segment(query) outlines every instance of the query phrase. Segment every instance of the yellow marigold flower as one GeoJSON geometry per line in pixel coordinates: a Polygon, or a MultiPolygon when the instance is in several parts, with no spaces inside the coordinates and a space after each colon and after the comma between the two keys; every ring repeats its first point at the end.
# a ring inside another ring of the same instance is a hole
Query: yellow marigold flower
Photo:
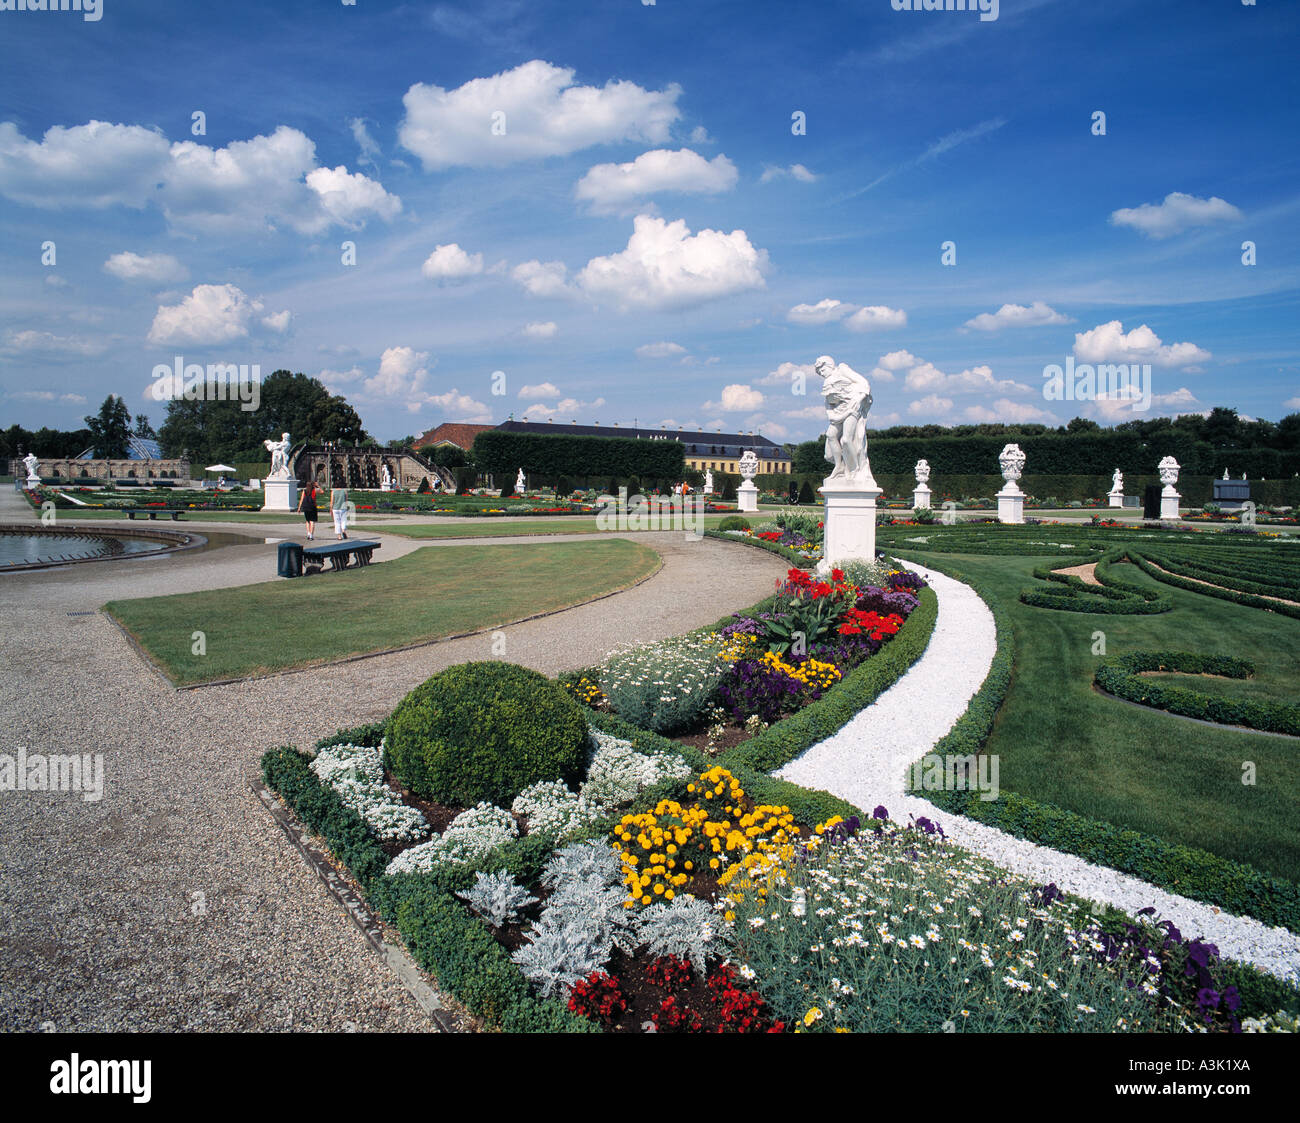
{"type": "Polygon", "coordinates": [[[809,1027],[817,1020],[821,1019],[823,1015],[821,1010],[816,1007],[812,1007],[807,1012],[802,1019],[804,1027],[809,1027]]]}

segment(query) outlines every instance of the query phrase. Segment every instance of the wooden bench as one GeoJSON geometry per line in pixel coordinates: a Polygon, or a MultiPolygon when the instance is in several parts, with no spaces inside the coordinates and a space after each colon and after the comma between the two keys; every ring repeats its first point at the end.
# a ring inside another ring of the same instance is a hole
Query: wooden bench
{"type": "Polygon", "coordinates": [[[315,563],[319,565],[328,560],[333,571],[347,569],[354,558],[356,566],[362,567],[370,564],[374,550],[380,547],[381,543],[374,541],[355,541],[347,540],[318,546],[312,545],[303,547],[304,574],[308,563],[315,563]]]}
{"type": "Polygon", "coordinates": [[[172,521],[180,521],[180,517],[183,512],[180,510],[137,508],[125,508],[125,512],[129,520],[134,521],[137,514],[142,516],[147,515],[150,520],[155,520],[158,515],[169,515],[172,521]]]}

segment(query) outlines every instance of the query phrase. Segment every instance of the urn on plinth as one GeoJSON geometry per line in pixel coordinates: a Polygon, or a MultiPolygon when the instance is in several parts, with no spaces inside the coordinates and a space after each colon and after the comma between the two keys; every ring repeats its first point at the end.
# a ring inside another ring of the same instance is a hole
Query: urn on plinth
{"type": "Polygon", "coordinates": [[[996,495],[998,502],[998,519],[1000,523],[1011,524],[1022,524],[1024,520],[1023,510],[1024,494],[1019,487],[1017,482],[1022,476],[1026,458],[1024,453],[1017,444],[1008,443],[999,455],[999,462],[1005,485],[996,495]]]}
{"type": "Polygon", "coordinates": [[[1160,516],[1161,520],[1175,520],[1179,518],[1179,501],[1181,497],[1174,485],[1177,483],[1180,470],[1180,466],[1174,457],[1166,456],[1159,462],[1158,473],[1162,484],[1160,516]]]}

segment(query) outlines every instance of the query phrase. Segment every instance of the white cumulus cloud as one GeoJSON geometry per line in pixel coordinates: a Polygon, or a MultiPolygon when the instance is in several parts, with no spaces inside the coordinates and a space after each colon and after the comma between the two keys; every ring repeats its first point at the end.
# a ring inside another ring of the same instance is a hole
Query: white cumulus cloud
{"type": "Polygon", "coordinates": [[[456,166],[501,167],[518,161],[566,155],[594,145],[626,141],[665,142],[679,114],[676,102],[682,90],[673,84],[661,91],[647,90],[629,81],[610,80],[602,87],[575,85],[575,71],[536,59],[494,76],[472,79],[454,90],[417,82],[404,96],[405,115],[398,130],[401,144],[420,158],[426,171],[456,166]]]}
{"type": "Polygon", "coordinates": [[[1144,324],[1124,334],[1122,321],[1114,320],[1084,332],[1076,333],[1074,351],[1075,357],[1087,363],[1109,362],[1114,363],[1145,363],[1166,367],[1183,367],[1209,359],[1212,353],[1188,342],[1164,345],[1154,331],[1144,324]]]}
{"type": "Polygon", "coordinates": [[[607,163],[593,166],[576,185],[576,197],[599,210],[613,210],[644,198],[666,192],[715,194],[731,190],[737,182],[738,174],[734,164],[723,154],[709,161],[692,150],[683,148],[677,151],[658,149],[645,152],[631,162],[619,164],[607,163]]]}
{"type": "Polygon", "coordinates": [[[928,413],[948,413],[953,407],[953,400],[932,394],[913,401],[907,408],[907,412],[913,416],[928,413]]]}
{"type": "Polygon", "coordinates": [[[867,306],[859,309],[844,320],[844,326],[852,331],[861,332],[876,330],[885,330],[906,326],[907,318],[904,311],[883,306],[867,306]]]}
{"type": "Polygon", "coordinates": [[[743,230],[735,230],[728,234],[706,228],[692,235],[682,219],[669,223],[659,217],[638,214],[625,251],[591,259],[576,279],[579,286],[591,299],[609,299],[623,307],[678,308],[766,286],[762,273],[767,264],[767,252],[754,247],[743,230]]]}
{"type": "Polygon", "coordinates": [[[314,143],[299,130],[280,125],[271,135],[261,135],[216,149],[191,140],[169,143],[162,133],[139,126],[92,121],[82,126],[50,128],[39,142],[24,138],[13,123],[0,123],[0,193],[16,201],[43,208],[126,206],[139,209],[156,202],[174,227],[205,232],[229,232],[285,226],[305,234],[316,234],[335,224],[356,229],[372,216],[391,220],[401,209],[401,201],[372,179],[341,166],[331,169],[316,166],[314,143]]]}
{"type": "Polygon", "coordinates": [[[469,254],[456,243],[438,245],[422,265],[422,274],[427,278],[435,280],[459,280],[482,273],[484,269],[483,255],[479,253],[469,254]]]}
{"type": "Polygon", "coordinates": [[[723,387],[720,402],[706,402],[702,408],[709,410],[720,410],[724,412],[744,412],[756,410],[762,405],[765,399],[761,392],[746,384],[732,384],[723,387]]]}
{"type": "Polygon", "coordinates": [[[1029,307],[1010,303],[1002,305],[996,313],[982,313],[964,323],[964,327],[983,331],[995,331],[1005,327],[1023,327],[1066,324],[1072,321],[1043,302],[1035,301],[1029,307]]]}
{"type": "Polygon", "coordinates": [[[531,295],[537,297],[557,297],[572,296],[573,292],[566,279],[567,269],[563,262],[556,261],[546,262],[533,260],[517,265],[511,272],[511,277],[531,295]]]}
{"type": "Polygon", "coordinates": [[[232,284],[198,285],[177,305],[159,305],[147,339],[154,345],[215,344],[246,338],[254,326],[260,325],[281,333],[289,326],[290,316],[288,310],[268,314],[262,301],[248,296],[239,287],[232,284]]]}
{"type": "Polygon", "coordinates": [[[545,322],[531,322],[525,325],[521,332],[528,338],[541,340],[553,338],[558,332],[558,324],[552,320],[545,322]]]}
{"type": "Polygon", "coordinates": [[[1115,225],[1131,227],[1150,237],[1165,238],[1192,228],[1242,219],[1242,213],[1238,208],[1216,196],[1201,198],[1181,192],[1172,192],[1159,204],[1146,203],[1134,208],[1121,208],[1111,213],[1110,222],[1115,225]]]}
{"type": "Polygon", "coordinates": [[[555,385],[549,382],[545,382],[537,385],[526,385],[519,390],[518,397],[527,400],[538,400],[559,395],[560,391],[555,385]]]}

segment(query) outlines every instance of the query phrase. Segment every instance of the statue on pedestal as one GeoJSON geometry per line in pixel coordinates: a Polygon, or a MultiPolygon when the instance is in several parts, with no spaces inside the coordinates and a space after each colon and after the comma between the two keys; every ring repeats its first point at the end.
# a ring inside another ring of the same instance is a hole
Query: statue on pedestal
{"type": "Polygon", "coordinates": [[[39,460],[33,453],[29,452],[22,460],[27,469],[27,482],[30,484],[37,484],[40,482],[38,472],[39,460]]]}
{"type": "Polygon", "coordinates": [[[1109,494],[1121,494],[1123,491],[1123,477],[1121,471],[1117,468],[1114,472],[1111,489],[1109,494]]]}
{"type": "Polygon", "coordinates": [[[525,474],[522,468],[520,468],[515,483],[515,492],[520,495],[523,495],[525,490],[525,474]]]}
{"type": "Polygon", "coordinates": [[[871,388],[867,379],[842,362],[838,364],[829,356],[821,356],[815,362],[814,371],[823,381],[822,393],[825,399],[828,421],[826,435],[825,458],[833,465],[832,472],[825,482],[875,487],[868,463],[865,419],[872,403],[871,388]]]}
{"type": "Polygon", "coordinates": [[[931,470],[927,460],[921,459],[916,464],[914,470],[917,485],[923,487],[928,484],[931,470]]]}
{"type": "Polygon", "coordinates": [[[714,484],[712,472],[711,470],[706,470],[704,481],[704,491],[707,495],[713,493],[714,489],[714,484]]]}
{"type": "Polygon", "coordinates": [[[381,489],[385,491],[390,491],[393,487],[393,479],[387,463],[383,463],[381,469],[381,489]]]}
{"type": "Polygon", "coordinates": [[[287,455],[291,446],[289,433],[284,432],[280,441],[264,440],[264,446],[271,454],[271,469],[267,479],[287,479],[289,475],[289,467],[287,461],[287,455]]]}
{"type": "Polygon", "coordinates": [[[1166,456],[1159,462],[1158,471],[1160,480],[1167,488],[1171,488],[1177,483],[1180,469],[1178,462],[1171,456],[1166,456]]]}

